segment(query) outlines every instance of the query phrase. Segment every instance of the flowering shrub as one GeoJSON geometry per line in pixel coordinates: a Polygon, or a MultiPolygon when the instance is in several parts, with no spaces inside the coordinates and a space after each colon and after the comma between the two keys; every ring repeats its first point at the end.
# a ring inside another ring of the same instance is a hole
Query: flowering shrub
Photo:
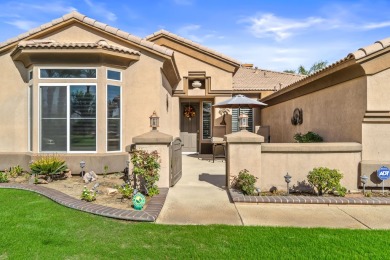
{"type": "Polygon", "coordinates": [[[96,192],[94,191],[88,190],[86,186],[84,186],[84,188],[82,192],[81,199],[87,201],[87,202],[91,202],[95,200],[96,200],[96,192]]]}
{"type": "Polygon", "coordinates": [[[136,150],[132,152],[131,161],[134,166],[133,171],[136,175],[142,177],[145,183],[146,192],[148,196],[153,196],[159,194],[159,190],[156,184],[159,179],[159,175],[160,163],[158,162],[159,158],[157,151],[154,151],[150,153],[142,150],[136,150]]]}

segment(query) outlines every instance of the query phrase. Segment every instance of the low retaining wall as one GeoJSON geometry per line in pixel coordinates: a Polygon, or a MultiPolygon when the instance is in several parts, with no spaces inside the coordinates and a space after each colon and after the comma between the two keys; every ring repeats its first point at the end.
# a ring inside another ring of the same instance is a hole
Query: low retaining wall
{"type": "MultiPolygon", "coordinates": [[[[85,171],[94,171],[97,173],[104,173],[104,166],[108,166],[108,172],[118,172],[123,171],[126,166],[126,162],[129,158],[129,154],[126,152],[124,153],[118,153],[96,154],[59,154],[59,156],[65,160],[69,169],[74,173],[80,172],[80,161],[85,161],[86,163],[85,171]]],[[[44,154],[22,153],[10,153],[2,152],[0,155],[0,170],[6,169],[12,166],[20,165],[24,170],[29,170],[29,163],[31,160],[35,160],[38,156],[42,156],[44,154]]]]}
{"type": "Polygon", "coordinates": [[[361,160],[362,145],[358,143],[309,143],[305,144],[297,143],[263,143],[261,146],[261,173],[258,180],[259,185],[262,190],[267,190],[274,188],[286,190],[286,184],[283,176],[288,173],[292,177],[290,187],[294,186],[298,189],[303,190],[307,187],[307,175],[312,168],[321,167],[327,167],[331,169],[338,169],[345,175],[340,183],[349,190],[357,190],[358,186],[358,180],[359,164],[361,160]]]}

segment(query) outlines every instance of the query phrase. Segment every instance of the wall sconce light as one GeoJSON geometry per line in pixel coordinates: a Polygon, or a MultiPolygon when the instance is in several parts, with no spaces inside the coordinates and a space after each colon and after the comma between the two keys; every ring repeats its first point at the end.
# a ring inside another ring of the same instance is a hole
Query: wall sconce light
{"type": "Polygon", "coordinates": [[[365,186],[367,182],[368,178],[366,175],[364,175],[360,177],[361,179],[361,181],[363,185],[363,194],[365,194],[365,186]]]}
{"type": "Polygon", "coordinates": [[[84,170],[83,170],[86,165],[85,161],[80,161],[81,175],[81,177],[84,177],[84,170]]]}
{"type": "Polygon", "coordinates": [[[286,184],[287,182],[287,195],[289,195],[289,184],[291,181],[291,177],[288,173],[287,171],[287,174],[284,176],[285,180],[286,184]]]}
{"type": "Polygon", "coordinates": [[[200,81],[196,80],[192,82],[192,87],[195,88],[199,88],[203,85],[202,84],[200,81]]]}
{"type": "Polygon", "coordinates": [[[152,130],[157,130],[157,127],[159,127],[159,118],[156,113],[155,110],[152,115],[150,117],[150,127],[152,127],[152,130]]]}
{"type": "Polygon", "coordinates": [[[248,115],[247,115],[243,113],[241,113],[239,117],[239,126],[241,130],[245,130],[248,126],[248,115]]]}

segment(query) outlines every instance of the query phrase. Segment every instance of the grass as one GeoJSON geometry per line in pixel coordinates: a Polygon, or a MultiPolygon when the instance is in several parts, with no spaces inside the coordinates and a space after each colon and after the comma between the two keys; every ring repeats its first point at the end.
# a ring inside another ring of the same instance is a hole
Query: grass
{"type": "Polygon", "coordinates": [[[124,222],[92,215],[63,207],[37,194],[25,191],[0,189],[0,260],[7,259],[173,259],[203,258],[226,259],[294,258],[305,259],[314,258],[318,259],[363,258],[388,258],[387,244],[390,231],[370,230],[341,230],[343,229],[251,227],[217,225],[205,226],[179,226],[124,222]]]}

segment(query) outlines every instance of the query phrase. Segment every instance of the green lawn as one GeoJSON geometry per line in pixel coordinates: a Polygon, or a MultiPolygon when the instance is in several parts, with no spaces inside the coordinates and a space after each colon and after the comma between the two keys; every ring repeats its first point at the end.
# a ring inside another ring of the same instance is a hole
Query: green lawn
{"type": "Polygon", "coordinates": [[[63,207],[37,194],[25,191],[0,189],[0,260],[7,259],[173,259],[203,258],[226,259],[294,258],[304,259],[313,258],[339,259],[344,258],[380,258],[384,259],[389,257],[388,240],[390,235],[390,231],[287,228],[253,227],[225,226],[221,225],[201,226],[181,226],[161,225],[146,223],[133,223],[114,220],[92,215],[63,207]]]}

